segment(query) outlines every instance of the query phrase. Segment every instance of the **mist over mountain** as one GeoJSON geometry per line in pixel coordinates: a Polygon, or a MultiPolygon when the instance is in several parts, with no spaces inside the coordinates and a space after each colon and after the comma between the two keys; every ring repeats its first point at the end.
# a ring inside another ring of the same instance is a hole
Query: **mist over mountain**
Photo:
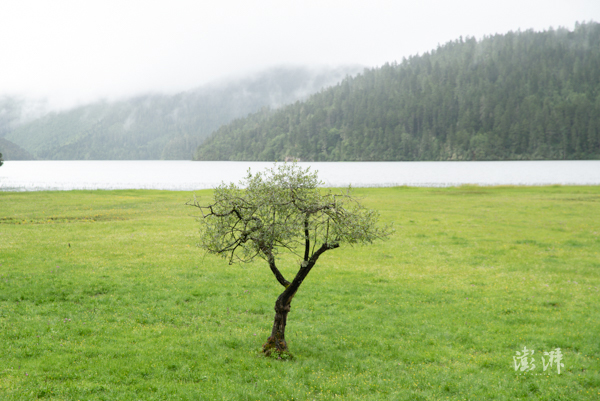
{"type": "Polygon", "coordinates": [[[36,100],[26,99],[22,97],[14,96],[0,95],[0,137],[4,136],[19,126],[36,119],[48,113],[49,109],[48,104],[45,100],[36,100]]]}
{"type": "Polygon", "coordinates": [[[540,159],[600,159],[600,23],[576,24],[573,30],[561,28],[538,32],[532,30],[489,36],[479,40],[462,37],[425,54],[364,71],[310,97],[305,101],[274,110],[265,110],[221,127],[200,145],[195,155],[195,160],[283,160],[291,158],[310,161],[411,160],[517,160],[540,159]]]}
{"type": "MultiPolygon", "coordinates": [[[[273,109],[305,99],[311,94],[336,83],[362,69],[356,65],[335,68],[277,67],[246,77],[205,86],[192,90],[172,95],[162,94],[145,94],[117,101],[99,101],[62,111],[42,112],[40,108],[36,114],[29,110],[27,102],[13,98],[0,98],[0,137],[6,141],[0,143],[0,152],[4,153],[2,147],[9,142],[21,148],[33,158],[60,160],[118,160],[191,159],[195,150],[202,140],[222,125],[265,108],[273,109]]],[[[13,151],[5,154],[5,160],[10,160],[13,151]]]]}

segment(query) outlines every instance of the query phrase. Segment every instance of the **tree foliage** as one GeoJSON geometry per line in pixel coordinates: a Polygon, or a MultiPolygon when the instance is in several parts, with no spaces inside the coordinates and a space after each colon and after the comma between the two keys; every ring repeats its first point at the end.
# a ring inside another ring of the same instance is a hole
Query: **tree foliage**
{"type": "Polygon", "coordinates": [[[413,160],[507,160],[530,159],[600,159],[600,23],[576,24],[575,30],[560,29],[541,32],[528,31],[489,36],[479,41],[473,38],[455,40],[430,52],[377,68],[369,69],[311,97],[277,111],[266,110],[223,126],[199,146],[194,157],[198,160],[284,160],[289,157],[310,161],[413,160]]]}
{"type": "Polygon", "coordinates": [[[202,210],[200,246],[209,252],[227,258],[230,263],[251,261],[258,257],[267,262],[275,278],[285,289],[278,299],[275,306],[276,315],[272,334],[264,346],[265,353],[270,353],[273,348],[280,353],[288,350],[284,338],[285,324],[292,299],[303,281],[322,254],[343,244],[370,243],[375,240],[385,238],[392,232],[389,226],[377,226],[378,213],[362,206],[358,200],[351,195],[350,189],[338,194],[318,188],[322,183],[318,180],[317,173],[302,169],[296,163],[277,165],[263,173],[252,174],[249,170],[247,177],[238,186],[234,184],[223,184],[214,190],[214,203],[202,207],[196,199],[192,204],[202,210]],[[298,256],[301,260],[298,272],[292,281],[287,280],[277,266],[277,260],[282,252],[290,252],[298,256]]]}

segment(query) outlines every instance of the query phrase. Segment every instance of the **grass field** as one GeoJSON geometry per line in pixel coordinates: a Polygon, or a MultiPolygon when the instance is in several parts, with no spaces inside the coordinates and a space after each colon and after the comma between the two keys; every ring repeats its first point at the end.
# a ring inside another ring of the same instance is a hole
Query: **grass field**
{"type": "MultiPolygon", "coordinates": [[[[600,400],[600,187],[465,187],[453,188],[388,188],[355,190],[367,206],[380,210],[383,222],[393,222],[397,232],[390,240],[367,247],[342,247],[324,254],[293,300],[286,335],[294,360],[283,361],[260,356],[261,347],[271,331],[274,301],[281,289],[265,263],[229,266],[225,261],[203,253],[196,247],[198,226],[193,216],[197,210],[184,205],[193,193],[152,191],[86,191],[18,193],[0,192],[0,400],[327,400],[334,399],[363,400],[600,400]],[[535,370],[515,371],[513,357],[525,347],[534,351],[535,370]],[[555,364],[544,371],[542,355],[558,348],[563,356],[560,375],[555,364]]],[[[290,276],[298,263],[290,257],[284,270],[290,276]]],[[[199,200],[209,202],[211,191],[198,191],[199,200]]]]}

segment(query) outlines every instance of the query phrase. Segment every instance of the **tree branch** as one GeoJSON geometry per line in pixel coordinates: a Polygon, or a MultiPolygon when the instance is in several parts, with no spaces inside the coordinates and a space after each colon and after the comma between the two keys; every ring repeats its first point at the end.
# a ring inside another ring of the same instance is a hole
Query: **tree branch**
{"type": "Polygon", "coordinates": [[[285,304],[289,305],[300,286],[304,280],[316,263],[321,254],[328,250],[338,248],[340,244],[336,243],[324,243],[310,258],[309,260],[302,263],[298,272],[291,283],[286,286],[286,288],[278,298],[277,303],[285,304]]]}
{"type": "Polygon", "coordinates": [[[308,215],[305,215],[304,224],[305,242],[305,246],[304,261],[308,261],[309,257],[310,247],[309,226],[308,215]]]}
{"type": "Polygon", "coordinates": [[[281,273],[276,266],[274,256],[269,248],[265,247],[261,249],[262,251],[267,257],[268,262],[271,270],[280,284],[286,288],[290,285],[290,282],[284,278],[284,277],[281,273]]]}

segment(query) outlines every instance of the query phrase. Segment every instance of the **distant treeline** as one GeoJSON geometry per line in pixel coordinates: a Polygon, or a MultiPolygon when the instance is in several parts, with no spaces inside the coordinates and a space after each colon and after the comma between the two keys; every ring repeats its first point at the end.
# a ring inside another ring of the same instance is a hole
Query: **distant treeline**
{"type": "MultiPolygon", "coordinates": [[[[338,83],[346,76],[361,70],[356,66],[345,66],[339,68],[277,67],[243,78],[209,85],[196,89],[172,95],[162,94],[148,94],[117,101],[100,101],[67,110],[26,118],[22,115],[29,105],[21,99],[0,98],[0,137],[30,153],[30,158],[63,160],[160,159],[181,159],[190,160],[201,141],[222,125],[232,120],[256,112],[266,105],[275,108],[302,99],[326,86],[338,83]]],[[[6,150],[6,159],[18,157],[16,151],[6,150]]],[[[0,142],[0,152],[3,145],[9,146],[8,142],[0,142]]]]}
{"type": "Polygon", "coordinates": [[[446,44],[429,53],[365,71],[311,97],[276,111],[266,109],[222,127],[197,148],[195,160],[283,160],[287,157],[315,161],[404,160],[515,160],[538,159],[600,159],[600,23],[576,24],[573,31],[562,29],[539,32],[529,31],[490,36],[478,41],[474,38],[460,39],[446,44]]]}

